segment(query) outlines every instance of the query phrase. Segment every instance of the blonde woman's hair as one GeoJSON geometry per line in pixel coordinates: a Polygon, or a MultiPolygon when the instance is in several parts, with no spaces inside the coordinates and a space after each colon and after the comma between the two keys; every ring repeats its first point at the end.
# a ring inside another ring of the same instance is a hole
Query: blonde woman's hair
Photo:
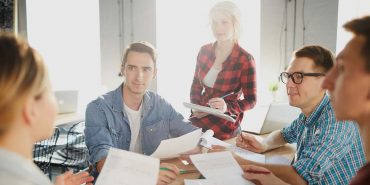
{"type": "Polygon", "coordinates": [[[233,34],[233,38],[234,42],[238,42],[239,38],[240,38],[241,28],[241,17],[239,8],[232,2],[230,1],[223,1],[214,5],[210,11],[209,15],[209,19],[212,24],[212,19],[213,19],[215,15],[217,15],[221,14],[231,18],[233,25],[233,30],[234,30],[233,34]]]}
{"type": "Polygon", "coordinates": [[[20,112],[26,101],[30,96],[36,99],[40,98],[42,93],[47,86],[47,73],[41,57],[38,53],[23,40],[12,35],[0,33],[0,135],[9,128],[10,124],[20,112]]]}

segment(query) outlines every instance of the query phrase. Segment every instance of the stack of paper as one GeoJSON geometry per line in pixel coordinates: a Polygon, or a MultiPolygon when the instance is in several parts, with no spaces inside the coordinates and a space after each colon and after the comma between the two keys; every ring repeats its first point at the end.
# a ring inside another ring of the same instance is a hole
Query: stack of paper
{"type": "Polygon", "coordinates": [[[214,132],[212,130],[208,130],[201,136],[201,140],[200,145],[202,145],[204,147],[211,149],[212,147],[212,145],[217,145],[221,146],[226,147],[226,149],[233,152],[244,159],[260,163],[265,164],[265,155],[260,154],[246,150],[236,146],[230,144],[213,137],[214,132]]]}
{"type": "Polygon", "coordinates": [[[159,163],[160,163],[158,159],[135,153],[113,148],[112,147],[109,151],[107,158],[105,162],[102,170],[96,182],[96,185],[152,185],[156,184],[159,172],[159,163]]]}
{"type": "Polygon", "coordinates": [[[232,182],[233,185],[253,185],[253,183],[247,180],[242,177],[243,171],[237,162],[229,151],[219,152],[202,154],[192,155],[191,154],[190,158],[194,165],[201,173],[206,179],[206,183],[211,185],[220,185],[229,184],[232,182]]]}

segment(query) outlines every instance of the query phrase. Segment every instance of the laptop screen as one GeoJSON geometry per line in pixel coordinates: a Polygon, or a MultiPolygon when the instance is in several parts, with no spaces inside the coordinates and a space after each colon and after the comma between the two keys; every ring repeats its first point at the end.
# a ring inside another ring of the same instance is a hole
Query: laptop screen
{"type": "Polygon", "coordinates": [[[77,111],[78,97],[78,91],[72,90],[68,91],[56,91],[54,92],[57,102],[59,110],[58,113],[61,114],[69,113],[73,113],[77,111]]]}

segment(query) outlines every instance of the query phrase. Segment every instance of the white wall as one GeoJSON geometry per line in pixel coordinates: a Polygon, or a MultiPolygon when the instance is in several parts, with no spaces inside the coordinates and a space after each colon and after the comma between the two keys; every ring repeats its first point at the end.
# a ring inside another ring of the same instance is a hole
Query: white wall
{"type": "MultiPolygon", "coordinates": [[[[123,77],[118,77],[121,61],[123,57],[123,51],[131,42],[144,40],[149,42],[156,46],[156,0],[101,0],[99,4],[100,6],[100,20],[101,24],[100,28],[101,34],[101,65],[102,69],[101,73],[102,77],[102,84],[107,91],[114,89],[123,81],[123,77]]],[[[150,88],[152,90],[156,91],[156,79],[150,88]]]]}
{"type": "MultiPolygon", "coordinates": [[[[262,0],[261,11],[261,66],[260,77],[262,78],[259,85],[259,90],[263,97],[260,99],[263,103],[269,96],[268,85],[272,82],[277,81],[278,76],[288,64],[293,51],[300,48],[305,45],[314,44],[323,45],[335,53],[336,47],[336,38],[338,7],[338,0],[328,0],[324,1],[320,0],[262,0]]],[[[285,85],[281,83],[278,94],[278,100],[286,101],[285,85]]]]}
{"type": "Polygon", "coordinates": [[[84,112],[84,108],[89,101],[96,97],[99,92],[100,86],[100,50],[99,17],[99,4],[98,0],[56,0],[52,1],[46,0],[33,0],[27,2],[27,21],[28,39],[31,45],[41,53],[48,67],[52,85],[54,90],[79,90],[79,112],[84,112]]]}
{"type": "Polygon", "coordinates": [[[106,0],[102,1],[99,1],[100,23],[100,35],[101,43],[100,47],[101,57],[101,72],[98,74],[101,74],[101,83],[106,91],[113,89],[117,86],[122,82],[122,78],[117,76],[120,70],[121,53],[123,48],[122,44],[123,38],[121,32],[123,27],[122,22],[123,13],[120,1],[114,0],[106,0]]]}
{"type": "Polygon", "coordinates": [[[347,22],[355,18],[357,18],[366,15],[370,15],[370,1],[360,0],[340,0],[339,3],[338,17],[337,38],[337,44],[336,49],[337,53],[341,51],[352,36],[350,32],[348,32],[343,29],[343,25],[347,22]]]}

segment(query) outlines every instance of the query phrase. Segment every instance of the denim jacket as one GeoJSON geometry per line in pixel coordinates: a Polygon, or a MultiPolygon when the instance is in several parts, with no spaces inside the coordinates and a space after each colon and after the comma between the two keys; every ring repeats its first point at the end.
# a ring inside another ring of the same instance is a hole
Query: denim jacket
{"type": "MultiPolygon", "coordinates": [[[[99,97],[95,100],[88,104],[86,111],[86,126],[85,130],[86,140],[86,144],[88,148],[90,156],[90,162],[94,164],[107,156],[109,148],[113,147],[125,150],[129,150],[131,134],[128,117],[123,105],[123,96],[122,85],[117,88],[117,89],[99,97]]],[[[150,155],[156,150],[162,140],[183,135],[197,129],[198,128],[194,126],[179,113],[166,101],[161,97],[153,92],[147,91],[144,95],[142,107],[141,122],[140,132],[142,137],[141,141],[143,154],[150,155]]]]}

